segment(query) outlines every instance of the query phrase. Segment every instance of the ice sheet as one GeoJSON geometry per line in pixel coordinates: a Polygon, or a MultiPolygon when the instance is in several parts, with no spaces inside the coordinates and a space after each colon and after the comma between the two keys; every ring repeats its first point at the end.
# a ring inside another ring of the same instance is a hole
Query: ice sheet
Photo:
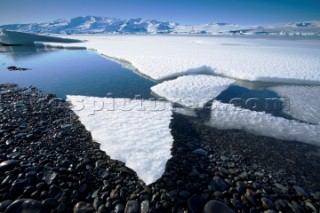
{"type": "Polygon", "coordinates": [[[253,134],[271,137],[278,139],[285,140],[305,142],[306,143],[320,145],[320,126],[318,125],[307,124],[292,120],[288,120],[284,118],[279,117],[275,117],[270,114],[263,112],[258,112],[240,108],[235,106],[231,104],[226,104],[216,101],[213,102],[211,116],[210,120],[207,124],[213,127],[221,129],[237,129],[244,130],[248,132],[253,134]]]}
{"type": "Polygon", "coordinates": [[[67,100],[73,104],[73,111],[79,116],[80,120],[87,130],[91,132],[93,139],[101,144],[100,148],[113,158],[125,162],[126,166],[134,170],[141,179],[147,184],[152,183],[160,178],[165,169],[166,162],[171,156],[171,149],[173,141],[170,131],[169,126],[172,115],[172,108],[170,103],[166,102],[139,100],[88,97],[82,96],[67,96],[67,100]]]}
{"type": "Polygon", "coordinates": [[[286,108],[286,113],[299,120],[315,124],[320,124],[320,86],[279,86],[277,87],[269,88],[280,96],[286,98],[289,105],[286,108]]]}
{"type": "Polygon", "coordinates": [[[152,78],[157,80],[188,73],[210,72],[234,78],[255,81],[271,81],[301,83],[320,83],[320,42],[317,40],[283,40],[272,39],[232,38],[214,37],[192,36],[152,36],[140,35],[118,36],[95,35],[91,36],[71,36],[68,38],[74,38],[88,41],[82,44],[89,49],[97,50],[99,53],[123,62],[128,62],[142,73],[152,78]]]}
{"type": "Polygon", "coordinates": [[[180,104],[189,108],[202,108],[207,102],[211,100],[217,96],[231,84],[235,81],[228,79],[214,76],[206,75],[189,75],[187,76],[181,76],[176,79],[164,82],[154,86],[151,89],[155,94],[175,103],[180,104]]]}

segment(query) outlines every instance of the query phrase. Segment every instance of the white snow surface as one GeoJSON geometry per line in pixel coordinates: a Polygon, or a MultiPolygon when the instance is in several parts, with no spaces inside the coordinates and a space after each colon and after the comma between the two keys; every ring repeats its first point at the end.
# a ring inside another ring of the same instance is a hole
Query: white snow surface
{"type": "Polygon", "coordinates": [[[151,89],[154,93],[168,100],[193,109],[198,108],[202,108],[209,101],[213,99],[219,95],[223,91],[228,88],[230,84],[234,83],[234,80],[214,76],[206,75],[188,75],[186,76],[181,76],[176,79],[164,82],[154,86],[151,89]]]}
{"type": "Polygon", "coordinates": [[[101,150],[105,151],[111,158],[124,162],[126,166],[134,170],[141,179],[147,184],[153,183],[161,176],[165,169],[166,162],[171,156],[171,151],[173,140],[170,131],[169,126],[172,116],[172,107],[170,103],[166,102],[158,102],[147,100],[137,100],[110,98],[103,98],[79,96],[67,96],[67,100],[73,104],[72,110],[79,116],[80,120],[89,132],[90,131],[94,140],[101,144],[101,150]]]}
{"type": "Polygon", "coordinates": [[[238,129],[246,131],[253,134],[271,137],[282,140],[298,141],[311,144],[320,145],[320,125],[315,125],[303,123],[293,120],[288,120],[284,118],[279,117],[275,117],[270,114],[263,112],[258,112],[245,109],[229,104],[222,103],[218,101],[214,101],[212,108],[211,117],[207,125],[220,129],[238,129]]]}
{"type": "Polygon", "coordinates": [[[290,115],[296,119],[310,123],[320,125],[320,86],[279,86],[270,88],[269,89],[277,93],[280,97],[286,98],[288,105],[285,112],[290,115]]]}
{"type": "MultiPolygon", "coordinates": [[[[212,72],[221,75],[239,79],[254,81],[264,81],[294,83],[313,83],[320,84],[320,42],[317,40],[290,40],[239,38],[188,36],[131,35],[93,35],[83,36],[82,35],[69,37],[88,41],[81,44],[77,44],[97,51],[101,54],[123,62],[129,62],[143,74],[153,79],[159,80],[171,77],[179,76],[186,73],[195,73],[212,72]]],[[[64,46],[71,46],[68,44],[61,44],[64,46]]]]}

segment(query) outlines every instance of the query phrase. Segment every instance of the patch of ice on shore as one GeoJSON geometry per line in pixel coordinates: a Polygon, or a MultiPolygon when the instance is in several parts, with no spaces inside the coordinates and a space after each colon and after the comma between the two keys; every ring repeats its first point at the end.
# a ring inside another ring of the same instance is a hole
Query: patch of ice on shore
{"type": "Polygon", "coordinates": [[[280,96],[286,98],[289,104],[290,105],[286,107],[287,109],[285,112],[290,115],[296,119],[307,122],[320,125],[320,87],[318,86],[313,87],[309,86],[279,86],[270,88],[269,89],[275,92],[280,96]]]}
{"type": "Polygon", "coordinates": [[[235,81],[228,79],[214,76],[204,75],[189,75],[187,76],[181,76],[176,79],[164,82],[154,86],[151,89],[155,94],[175,103],[177,103],[190,108],[201,108],[209,101],[213,99],[226,89],[231,84],[235,81]]]}
{"type": "Polygon", "coordinates": [[[275,117],[270,114],[263,112],[258,112],[245,109],[237,107],[231,104],[225,104],[218,101],[214,101],[212,107],[211,117],[209,122],[207,124],[210,126],[220,129],[237,129],[244,130],[248,132],[253,134],[271,137],[282,140],[298,141],[307,143],[312,144],[320,145],[320,126],[318,125],[307,124],[292,120],[288,120],[284,118],[279,117],[275,117]]]}
{"type": "Polygon", "coordinates": [[[172,116],[172,107],[170,103],[166,102],[139,100],[88,97],[82,96],[67,96],[67,100],[73,104],[72,110],[79,116],[80,120],[89,132],[90,131],[94,140],[101,144],[100,148],[108,154],[112,158],[125,162],[126,166],[134,170],[141,179],[147,184],[153,183],[161,176],[165,169],[166,162],[171,156],[171,151],[173,140],[170,131],[169,126],[172,116]]]}
{"type": "MultiPolygon", "coordinates": [[[[210,72],[238,79],[254,81],[265,81],[295,83],[320,83],[320,43],[316,40],[287,40],[265,39],[239,38],[208,37],[194,36],[151,36],[141,35],[131,36],[94,35],[92,36],[72,36],[68,37],[88,41],[81,44],[89,49],[95,49],[99,53],[118,60],[118,61],[129,62],[143,74],[157,80],[173,77],[188,73],[197,73],[210,72]],[[224,45],[226,44],[236,44],[234,45],[224,45]]],[[[68,44],[63,44],[63,46],[73,46],[68,44]]]]}

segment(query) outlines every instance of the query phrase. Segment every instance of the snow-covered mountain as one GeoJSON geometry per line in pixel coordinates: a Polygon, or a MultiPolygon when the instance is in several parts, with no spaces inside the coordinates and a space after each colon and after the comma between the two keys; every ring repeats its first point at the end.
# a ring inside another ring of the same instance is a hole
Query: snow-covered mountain
{"type": "Polygon", "coordinates": [[[306,22],[297,22],[281,24],[268,25],[264,26],[246,27],[242,27],[242,29],[235,29],[230,31],[231,34],[255,35],[270,35],[291,36],[320,36],[320,21],[310,21],[306,22]]]}
{"type": "Polygon", "coordinates": [[[124,34],[198,34],[221,35],[291,35],[314,36],[320,36],[320,21],[299,22],[284,24],[280,24],[265,26],[244,26],[226,23],[214,23],[198,25],[186,25],[170,22],[163,22],[155,20],[148,20],[139,18],[135,19],[122,19],[91,16],[84,17],[78,17],[70,19],[60,19],[52,22],[46,23],[19,24],[5,25],[0,26],[2,29],[33,33],[52,34],[96,34],[101,33],[124,34]]]}
{"type": "Polygon", "coordinates": [[[90,16],[84,17],[78,17],[70,19],[61,19],[48,23],[17,24],[7,25],[0,26],[0,28],[8,30],[15,30],[24,32],[35,33],[46,33],[65,34],[102,33],[116,33],[131,34],[144,33],[142,34],[151,33],[170,33],[175,28],[177,24],[168,22],[161,22],[154,20],[145,20],[140,18],[134,19],[127,19],[129,20],[102,17],[90,16]]]}

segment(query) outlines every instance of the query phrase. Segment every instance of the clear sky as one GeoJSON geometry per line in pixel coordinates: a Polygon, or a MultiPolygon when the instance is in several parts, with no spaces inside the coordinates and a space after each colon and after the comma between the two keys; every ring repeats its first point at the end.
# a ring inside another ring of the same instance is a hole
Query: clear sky
{"type": "Polygon", "coordinates": [[[51,21],[60,18],[70,18],[78,16],[94,15],[99,16],[121,18],[139,18],[156,19],[162,21],[171,21],[186,24],[206,23],[215,22],[226,22],[240,24],[266,24],[299,21],[320,20],[320,0],[155,0],[58,0],[0,0],[0,24],[44,22],[51,21]]]}

